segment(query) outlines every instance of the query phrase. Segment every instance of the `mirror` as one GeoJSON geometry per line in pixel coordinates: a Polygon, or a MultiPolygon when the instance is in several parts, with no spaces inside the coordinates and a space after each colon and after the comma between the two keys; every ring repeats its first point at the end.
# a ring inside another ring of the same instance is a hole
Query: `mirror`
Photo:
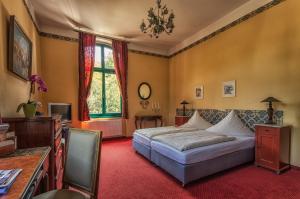
{"type": "Polygon", "coordinates": [[[138,89],[138,93],[139,97],[143,100],[146,100],[150,98],[151,96],[151,87],[148,83],[144,82],[143,82],[139,85],[138,89]]]}

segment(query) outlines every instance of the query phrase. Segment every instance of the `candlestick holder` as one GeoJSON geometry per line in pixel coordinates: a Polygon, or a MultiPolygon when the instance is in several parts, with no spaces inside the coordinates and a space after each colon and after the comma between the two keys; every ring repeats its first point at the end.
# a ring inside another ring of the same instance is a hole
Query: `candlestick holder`
{"type": "Polygon", "coordinates": [[[156,106],[157,107],[153,106],[152,109],[153,112],[158,113],[160,112],[160,107],[156,106]]]}
{"type": "Polygon", "coordinates": [[[152,102],[151,108],[153,112],[157,113],[160,112],[160,106],[159,102],[152,102]]]}
{"type": "Polygon", "coordinates": [[[154,108],[152,108],[152,111],[156,113],[159,113],[160,112],[160,108],[158,107],[154,108]]]}

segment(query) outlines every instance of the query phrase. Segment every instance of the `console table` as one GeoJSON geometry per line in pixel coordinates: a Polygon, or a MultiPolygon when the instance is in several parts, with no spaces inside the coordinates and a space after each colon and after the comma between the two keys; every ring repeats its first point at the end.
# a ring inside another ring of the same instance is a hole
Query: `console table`
{"type": "Polygon", "coordinates": [[[49,155],[51,148],[49,147],[37,147],[39,148],[22,149],[18,150],[12,154],[4,157],[1,157],[0,162],[0,169],[2,170],[13,169],[18,168],[23,170],[17,177],[15,181],[9,190],[7,194],[0,196],[0,199],[24,199],[31,198],[36,194],[38,194],[49,191],[49,180],[48,176],[49,166],[49,155]]]}
{"type": "Polygon", "coordinates": [[[160,121],[160,126],[164,125],[163,124],[162,115],[136,115],[135,118],[135,126],[137,130],[138,128],[138,121],[139,123],[139,128],[142,128],[142,123],[145,121],[154,121],[155,123],[155,127],[159,126],[158,125],[158,121],[160,121]]]}

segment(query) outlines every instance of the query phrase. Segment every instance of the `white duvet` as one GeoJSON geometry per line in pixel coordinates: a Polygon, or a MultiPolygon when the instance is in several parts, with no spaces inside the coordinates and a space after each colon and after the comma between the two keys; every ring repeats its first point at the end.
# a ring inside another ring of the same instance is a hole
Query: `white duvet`
{"type": "Polygon", "coordinates": [[[156,136],[169,134],[178,133],[188,132],[192,131],[196,131],[199,129],[195,128],[187,128],[171,126],[168,126],[164,127],[153,128],[139,129],[134,132],[142,135],[148,138],[152,138],[156,136]]]}
{"type": "Polygon", "coordinates": [[[232,141],[236,139],[235,137],[229,136],[226,135],[213,133],[201,130],[197,131],[195,131],[182,133],[170,134],[161,135],[153,137],[153,140],[158,141],[176,149],[180,151],[182,151],[189,150],[194,148],[212,145],[224,142],[232,141]]]}

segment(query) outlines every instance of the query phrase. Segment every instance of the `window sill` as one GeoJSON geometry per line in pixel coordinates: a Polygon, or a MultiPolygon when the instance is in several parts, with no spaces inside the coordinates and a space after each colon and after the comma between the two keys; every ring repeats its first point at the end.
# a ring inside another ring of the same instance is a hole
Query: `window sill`
{"type": "Polygon", "coordinates": [[[102,117],[100,118],[90,118],[90,122],[97,121],[107,121],[110,120],[108,121],[115,120],[120,120],[124,118],[120,117],[102,117]]]}

